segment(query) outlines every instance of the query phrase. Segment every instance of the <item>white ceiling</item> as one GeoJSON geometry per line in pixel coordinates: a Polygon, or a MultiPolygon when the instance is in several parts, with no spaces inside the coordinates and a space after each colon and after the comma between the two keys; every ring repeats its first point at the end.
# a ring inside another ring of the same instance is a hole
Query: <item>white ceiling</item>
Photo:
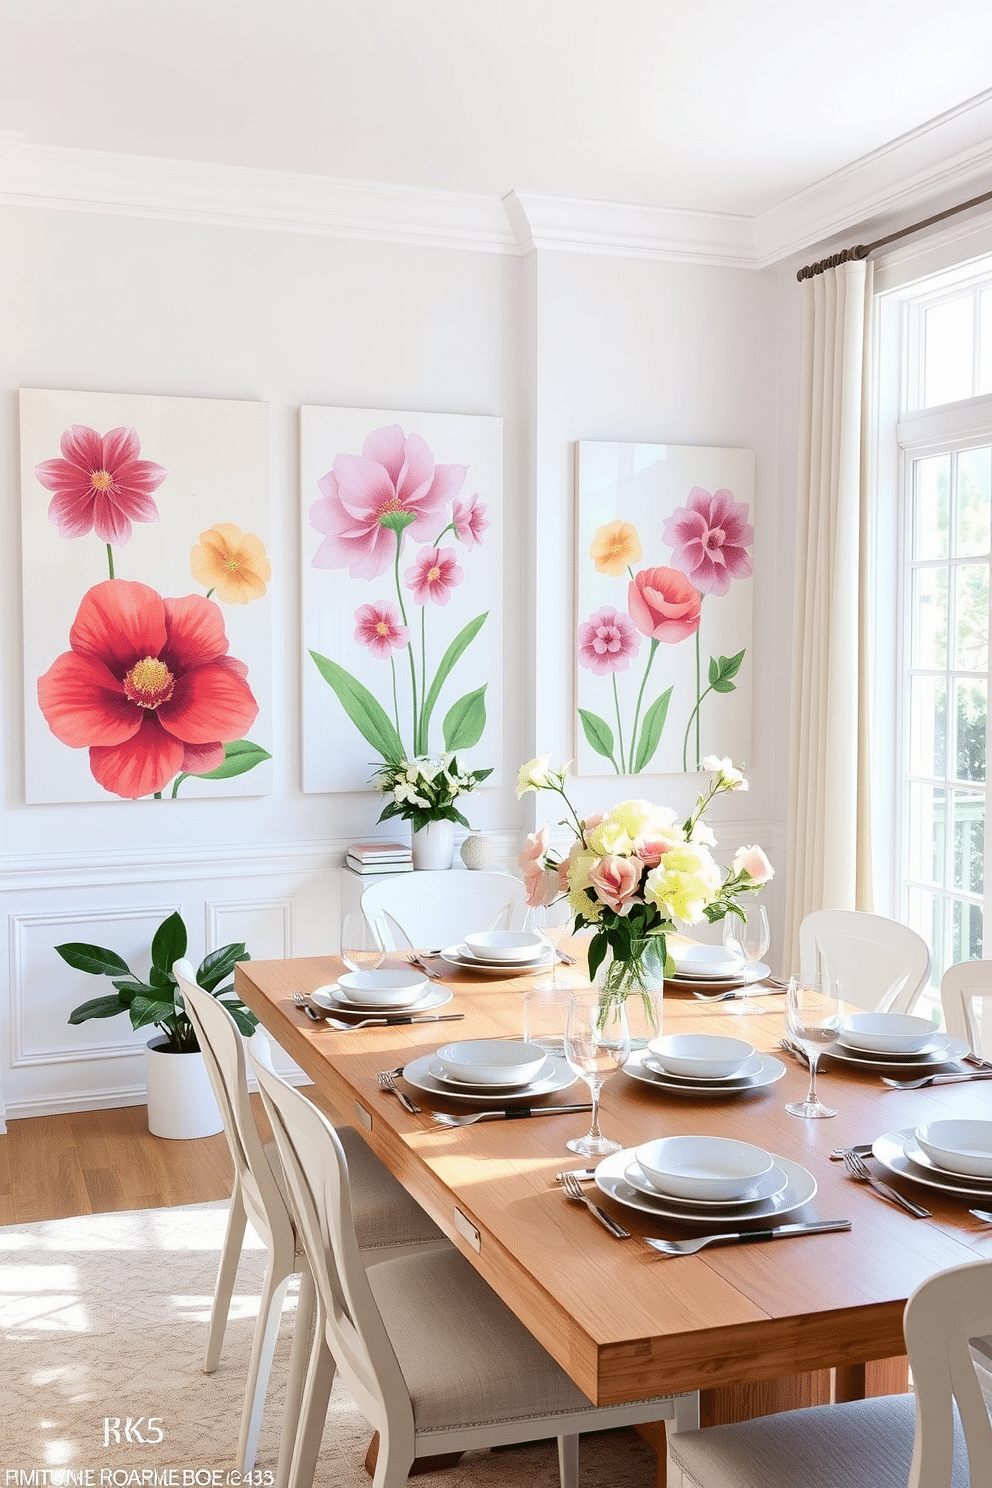
{"type": "Polygon", "coordinates": [[[985,0],[579,0],[0,0],[0,130],[22,132],[31,145],[118,152],[501,196],[513,189],[560,196],[756,216],[992,87],[992,4],[985,0]]]}

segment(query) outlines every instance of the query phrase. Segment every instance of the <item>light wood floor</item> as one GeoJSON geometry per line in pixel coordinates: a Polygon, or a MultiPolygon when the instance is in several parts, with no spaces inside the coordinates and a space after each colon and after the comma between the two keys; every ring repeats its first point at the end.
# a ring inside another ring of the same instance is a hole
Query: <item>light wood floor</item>
{"type": "MultiPolygon", "coordinates": [[[[145,1105],[10,1121],[6,1135],[0,1135],[0,1225],[64,1218],[82,1214],[189,1204],[230,1197],[233,1171],[224,1133],[198,1140],[176,1141],[153,1137],[148,1133],[145,1105]]],[[[257,1095],[251,1098],[264,1135],[269,1130],[257,1095]]]]}

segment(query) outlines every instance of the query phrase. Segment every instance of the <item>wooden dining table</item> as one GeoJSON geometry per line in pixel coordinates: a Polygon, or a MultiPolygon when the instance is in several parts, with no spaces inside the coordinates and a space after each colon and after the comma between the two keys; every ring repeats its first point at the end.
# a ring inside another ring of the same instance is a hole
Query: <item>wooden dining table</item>
{"type": "MultiPolygon", "coordinates": [[[[869,1158],[871,1171],[931,1210],[931,1218],[917,1220],[848,1174],[830,1151],[941,1117],[992,1115],[992,1080],[899,1092],[882,1085],[881,1072],[825,1059],[819,1092],[839,1113],[832,1119],[795,1119],[783,1107],[804,1096],[809,1073],[778,1045],[784,1029],[784,995],[760,989],[760,1014],[735,1014],[733,1002],[702,1003],[687,991],[665,988],[665,1032],[703,1031],[738,1037],[782,1059],[786,1072],[776,1083],[744,1095],[677,1096],[619,1072],[603,1086],[601,1127],[626,1147],[675,1133],[723,1135],[751,1141],[806,1168],[817,1181],[816,1197],[795,1218],[850,1219],[851,1230],[754,1244],[714,1246],[688,1257],[668,1258],[642,1243],[645,1235],[674,1239],[698,1235],[700,1227],[641,1213],[588,1189],[633,1235],[617,1241],[579,1204],[565,1197],[555,1173],[583,1164],[564,1144],[588,1128],[587,1113],[486,1121],[451,1130],[431,1121],[431,1109],[465,1112],[468,1106],[410,1090],[423,1113],[414,1116],[376,1082],[379,1071],[398,1069],[451,1039],[521,1036],[524,977],[486,978],[432,961],[453,997],[440,1011],[464,1013],[463,1021],[342,1030],[309,1021],[291,998],[334,982],[342,964],[334,955],[238,964],[236,990],[279,1044],[303,1069],[340,1119],[349,1122],[590,1399],[602,1404],[699,1389],[703,1424],[809,1403],[906,1389],[901,1315],[908,1295],[926,1278],[949,1267],[992,1256],[992,1227],[969,1215],[969,1200],[893,1176],[869,1158]]],[[[539,1102],[547,1107],[588,1098],[582,1081],[539,1102]]],[[[566,984],[583,985],[582,942],[575,943],[579,964],[562,971],[566,984]]]]}

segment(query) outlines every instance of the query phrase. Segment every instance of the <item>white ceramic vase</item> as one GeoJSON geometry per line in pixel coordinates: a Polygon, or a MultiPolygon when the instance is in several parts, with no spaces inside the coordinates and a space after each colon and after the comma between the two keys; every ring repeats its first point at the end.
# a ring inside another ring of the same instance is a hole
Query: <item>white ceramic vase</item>
{"type": "Polygon", "coordinates": [[[223,1120],[212,1089],[202,1053],[167,1053],[159,1046],[167,1041],[164,1035],[150,1041],[146,1046],[146,1077],[149,1132],[163,1138],[181,1140],[215,1135],[223,1129],[223,1120]]]}
{"type": "Polygon", "coordinates": [[[431,821],[424,827],[412,833],[412,848],[413,866],[415,870],[446,870],[451,868],[454,854],[453,822],[446,819],[431,821]]]}

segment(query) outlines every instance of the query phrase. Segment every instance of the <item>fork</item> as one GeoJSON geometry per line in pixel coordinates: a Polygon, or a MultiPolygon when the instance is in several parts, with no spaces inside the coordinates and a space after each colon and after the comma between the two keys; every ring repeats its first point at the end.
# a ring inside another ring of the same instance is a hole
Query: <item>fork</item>
{"type": "Polygon", "coordinates": [[[382,1071],[377,1074],[377,1081],[379,1088],[395,1096],[410,1114],[421,1114],[421,1108],[414,1103],[406,1093],[397,1086],[392,1071],[382,1071]]]}
{"type": "MultiPolygon", "coordinates": [[[[410,952],[407,958],[409,963],[415,966],[425,974],[430,980],[437,981],[441,980],[440,974],[432,968],[428,967],[416,952],[410,952]]],[[[432,952],[425,952],[425,954],[435,954],[432,952]]]]}
{"type": "Polygon", "coordinates": [[[889,1185],[875,1178],[869,1171],[863,1158],[855,1150],[848,1150],[844,1155],[843,1160],[849,1176],[867,1183],[876,1191],[897,1204],[914,1217],[922,1219],[932,1217],[930,1211],[908,1199],[889,1185]]]}
{"type": "Polygon", "coordinates": [[[568,1199],[583,1203],[591,1213],[613,1237],[622,1240],[630,1238],[630,1233],[602,1208],[591,1200],[583,1191],[579,1181],[570,1171],[562,1174],[562,1188],[568,1199]]]}
{"type": "Polygon", "coordinates": [[[647,1244],[661,1253],[672,1256],[692,1255],[710,1244],[759,1242],[775,1238],[785,1238],[790,1236],[831,1232],[851,1229],[851,1221],[835,1220],[781,1226],[774,1229],[745,1232],[729,1232],[717,1233],[682,1241],[673,1241],[644,1236],[647,1244]]]}
{"type": "Polygon", "coordinates": [[[344,1021],[322,1013],[311,1007],[302,993],[296,992],[293,996],[294,1005],[314,1022],[325,1023],[338,1030],[359,1029],[369,1026],[383,1026],[386,1020],[382,1018],[368,1018],[355,1022],[344,1021]]]}
{"type": "Polygon", "coordinates": [[[431,1119],[437,1124],[451,1128],[471,1125],[479,1121],[499,1118],[516,1119],[548,1114],[571,1114],[575,1112],[591,1110],[590,1104],[552,1106],[537,1108],[525,1107],[490,1110],[461,1115],[455,1115],[444,1112],[431,1112],[431,1119]]]}
{"type": "Polygon", "coordinates": [[[883,1076],[882,1083],[896,1090],[914,1090],[930,1086],[992,1079],[992,1069],[987,1070],[977,1070],[972,1073],[937,1073],[910,1081],[902,1081],[883,1076]]]}

